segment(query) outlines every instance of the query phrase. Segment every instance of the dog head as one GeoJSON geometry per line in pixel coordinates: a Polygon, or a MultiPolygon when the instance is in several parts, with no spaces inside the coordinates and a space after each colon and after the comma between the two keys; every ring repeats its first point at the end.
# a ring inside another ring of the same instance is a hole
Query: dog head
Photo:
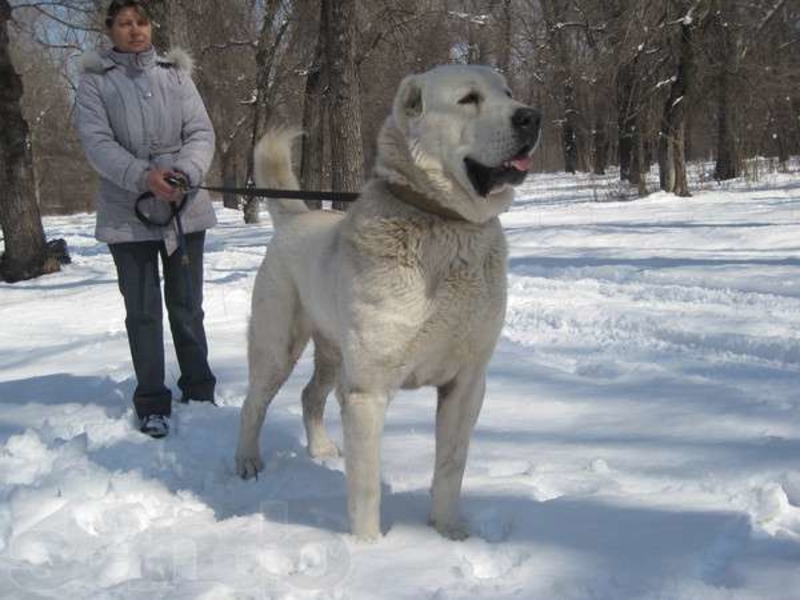
{"type": "Polygon", "coordinates": [[[401,83],[394,101],[392,113],[381,134],[376,171],[391,180],[399,177],[446,208],[473,222],[484,222],[506,210],[513,199],[513,186],[522,182],[532,166],[531,156],[538,142],[541,117],[538,111],[515,100],[502,76],[490,67],[449,65],[437,67],[425,73],[408,76],[401,83]]]}

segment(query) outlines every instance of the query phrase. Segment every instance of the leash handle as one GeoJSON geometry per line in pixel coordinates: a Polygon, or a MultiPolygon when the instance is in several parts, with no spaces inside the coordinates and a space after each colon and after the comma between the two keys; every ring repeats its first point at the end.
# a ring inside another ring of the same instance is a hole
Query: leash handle
{"type": "Polygon", "coordinates": [[[171,202],[171,214],[164,221],[157,221],[146,215],[142,211],[140,207],[141,202],[151,198],[155,198],[155,194],[151,192],[146,192],[138,196],[134,204],[134,211],[140,222],[147,226],[154,227],[167,227],[172,221],[184,208],[188,200],[188,194],[184,193],[183,197],[179,203],[171,202]]]}
{"type": "Polygon", "coordinates": [[[192,189],[184,176],[168,174],[164,176],[164,181],[172,187],[180,190],[186,192],[192,189]]]}

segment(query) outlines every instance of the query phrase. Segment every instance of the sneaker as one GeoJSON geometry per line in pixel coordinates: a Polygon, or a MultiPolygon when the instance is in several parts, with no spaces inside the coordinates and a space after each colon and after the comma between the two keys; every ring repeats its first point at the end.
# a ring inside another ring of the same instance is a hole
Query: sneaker
{"type": "Polygon", "coordinates": [[[165,415],[154,414],[143,417],[140,423],[140,431],[145,434],[157,439],[165,437],[169,432],[170,418],[165,415]]]}
{"type": "Polygon", "coordinates": [[[199,399],[190,397],[182,396],[179,402],[182,404],[196,403],[199,404],[209,404],[217,407],[217,402],[213,399],[199,399]]]}

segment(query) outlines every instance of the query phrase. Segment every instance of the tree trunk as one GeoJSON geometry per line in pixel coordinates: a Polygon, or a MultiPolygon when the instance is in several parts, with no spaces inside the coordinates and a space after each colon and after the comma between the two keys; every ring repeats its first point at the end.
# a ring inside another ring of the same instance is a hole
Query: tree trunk
{"type": "MultiPolygon", "coordinates": [[[[325,43],[325,37],[327,29],[327,11],[322,10],[320,14],[320,23],[317,42],[312,63],[308,70],[305,89],[303,113],[303,131],[300,175],[301,187],[306,190],[323,190],[323,176],[326,104],[323,100],[323,93],[325,86],[324,75],[328,72],[324,63],[326,54],[325,43]]],[[[318,209],[322,208],[322,202],[318,200],[307,200],[306,204],[312,209],[318,209]]]]}
{"type": "Polygon", "coordinates": [[[592,144],[594,151],[593,171],[595,175],[604,175],[608,161],[608,142],[605,119],[605,105],[603,104],[596,107],[595,127],[592,133],[592,144]]]}
{"type": "Polygon", "coordinates": [[[800,153],[800,96],[793,96],[790,101],[790,106],[792,126],[790,127],[790,131],[792,131],[792,139],[790,143],[791,148],[790,153],[800,153]]]}
{"type": "MultiPolygon", "coordinates": [[[[248,154],[247,171],[247,181],[248,185],[253,183],[254,166],[253,161],[253,152],[258,141],[265,132],[271,113],[275,91],[272,83],[273,69],[276,53],[289,21],[285,20],[279,28],[275,31],[275,18],[282,4],[281,0],[267,0],[264,17],[257,45],[256,58],[256,68],[257,76],[255,98],[253,105],[253,117],[250,150],[248,154]]],[[[245,224],[258,223],[260,219],[260,198],[253,196],[249,196],[245,198],[243,210],[245,224]]]]}
{"type": "Polygon", "coordinates": [[[184,0],[151,0],[145,4],[153,22],[152,35],[153,45],[157,51],[162,54],[176,47],[188,50],[191,48],[190,24],[192,3],[184,3],[184,0]]]}
{"type": "Polygon", "coordinates": [[[618,134],[618,149],[620,173],[620,180],[635,183],[632,178],[635,146],[634,141],[636,130],[636,121],[634,113],[633,91],[634,87],[634,68],[632,64],[624,64],[619,67],[617,78],[618,134]]]}
{"type": "MultiPolygon", "coordinates": [[[[236,187],[237,177],[237,154],[234,146],[228,146],[219,152],[220,162],[221,179],[223,187],[232,188],[236,187]]],[[[222,195],[224,208],[238,209],[238,198],[236,194],[229,192],[224,192],[222,195]]]]}
{"type": "Polygon", "coordinates": [[[727,180],[735,178],[739,175],[738,145],[734,131],[734,108],[730,97],[729,86],[729,77],[727,70],[723,67],[718,77],[717,137],[717,157],[715,169],[715,180],[727,180]]]}
{"type": "Polygon", "coordinates": [[[674,162],[676,185],[673,192],[680,197],[690,197],[691,194],[689,190],[686,166],[685,137],[685,124],[682,124],[675,136],[674,145],[674,162]]]}
{"type": "Polygon", "coordinates": [[[153,45],[158,52],[163,54],[174,47],[180,47],[188,50],[190,46],[188,18],[186,8],[180,0],[151,0],[146,4],[153,23],[152,32],[152,39],[153,45]]]}
{"type": "MultiPolygon", "coordinates": [[[[355,35],[356,5],[355,0],[322,0],[322,8],[327,11],[327,30],[326,34],[327,62],[330,90],[329,116],[330,124],[331,159],[331,183],[334,191],[358,192],[363,184],[363,150],[361,132],[360,84],[355,62],[355,35]]],[[[344,210],[345,204],[337,201],[333,207],[339,210],[344,210]]]]}
{"type": "Polygon", "coordinates": [[[775,101],[776,109],[776,118],[777,130],[775,133],[777,144],[778,160],[784,169],[788,162],[792,148],[793,142],[792,138],[794,133],[792,119],[792,107],[790,98],[780,97],[775,101]]]}
{"type": "Polygon", "coordinates": [[[563,145],[565,164],[565,172],[570,173],[576,173],[578,169],[579,158],[578,143],[575,121],[576,113],[574,88],[569,78],[563,85],[564,101],[563,136],[563,145]]]}
{"type": "Polygon", "coordinates": [[[152,21],[152,41],[153,45],[157,51],[163,53],[170,47],[168,28],[169,16],[169,0],[152,0],[147,4],[147,9],[152,21]]]}
{"type": "MultiPolygon", "coordinates": [[[[683,21],[680,26],[680,54],[676,75],[672,83],[668,97],[665,103],[662,115],[658,154],[660,189],[683,196],[689,195],[686,177],[684,147],[683,141],[685,127],[686,107],[693,82],[694,68],[693,24],[683,21]]],[[[681,6],[685,11],[689,7],[681,6]]]]}
{"type": "Polygon", "coordinates": [[[32,278],[59,270],[59,262],[49,258],[38,204],[29,139],[28,126],[23,116],[20,103],[23,93],[22,81],[11,62],[7,24],[11,17],[11,8],[7,0],[0,0],[0,124],[0,215],[5,251],[0,260],[0,279],[11,282],[32,278]]]}
{"type": "Polygon", "coordinates": [[[738,144],[736,132],[736,108],[733,97],[732,80],[736,75],[738,59],[737,55],[738,50],[734,35],[731,31],[730,20],[726,10],[728,3],[720,1],[715,17],[716,45],[719,52],[719,63],[717,67],[717,159],[715,169],[715,179],[720,180],[726,180],[736,178],[740,171],[740,161],[738,144]]]}
{"type": "Polygon", "coordinates": [[[644,197],[648,195],[646,183],[646,175],[648,168],[646,145],[646,137],[644,133],[647,129],[642,115],[639,115],[635,122],[635,134],[633,140],[634,149],[635,149],[631,173],[631,182],[637,186],[637,190],[639,197],[644,197]]]}
{"type": "Polygon", "coordinates": [[[553,48],[557,71],[563,95],[562,139],[564,155],[565,169],[566,173],[575,173],[584,166],[579,138],[579,112],[576,101],[570,53],[561,27],[557,26],[564,8],[555,0],[542,0],[541,4],[546,27],[549,44],[553,48]]]}
{"type": "Polygon", "coordinates": [[[498,55],[497,62],[499,70],[504,74],[510,87],[515,88],[511,79],[513,70],[511,64],[512,34],[513,17],[512,4],[511,0],[502,0],[501,27],[501,33],[500,46],[498,50],[498,55]]]}

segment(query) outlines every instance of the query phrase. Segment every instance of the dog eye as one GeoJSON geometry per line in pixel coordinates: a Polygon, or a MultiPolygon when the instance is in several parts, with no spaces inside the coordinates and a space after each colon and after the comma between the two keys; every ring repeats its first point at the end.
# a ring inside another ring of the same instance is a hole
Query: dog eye
{"type": "Polygon", "coordinates": [[[458,102],[458,104],[474,104],[476,105],[480,103],[481,97],[476,92],[472,92],[462,97],[458,102]]]}
{"type": "Polygon", "coordinates": [[[513,98],[512,94],[510,90],[506,90],[506,92],[505,92],[508,98],[513,98]]]}

